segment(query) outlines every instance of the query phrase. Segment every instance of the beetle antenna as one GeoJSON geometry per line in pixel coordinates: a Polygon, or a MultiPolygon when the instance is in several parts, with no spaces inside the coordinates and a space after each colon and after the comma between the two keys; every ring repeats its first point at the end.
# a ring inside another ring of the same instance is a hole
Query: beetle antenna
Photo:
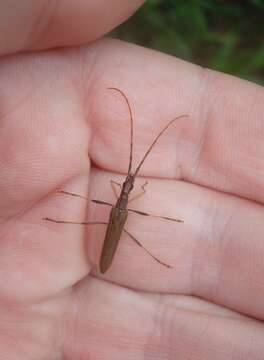
{"type": "Polygon", "coordinates": [[[108,89],[117,91],[118,92],[122,95],[125,100],[129,110],[130,118],[130,152],[129,159],[128,174],[132,173],[131,172],[132,165],[133,151],[133,119],[132,110],[129,102],[127,97],[124,92],[117,88],[113,87],[109,87],[108,89]]]}
{"type": "Polygon", "coordinates": [[[168,122],[168,124],[161,130],[147,150],[139,164],[136,169],[134,173],[134,176],[136,176],[144,162],[147,157],[154,146],[157,142],[158,140],[165,131],[177,120],[184,117],[188,117],[189,116],[185,114],[177,117],[168,122]]]}

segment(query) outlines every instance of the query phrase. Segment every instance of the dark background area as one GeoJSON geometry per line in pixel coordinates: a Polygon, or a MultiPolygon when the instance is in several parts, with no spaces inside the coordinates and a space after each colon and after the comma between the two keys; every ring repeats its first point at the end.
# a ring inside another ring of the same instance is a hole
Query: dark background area
{"type": "Polygon", "coordinates": [[[117,38],[167,53],[200,65],[238,76],[260,84],[264,86],[264,0],[232,1],[218,0],[148,0],[127,22],[119,26],[111,35],[117,38]]]}

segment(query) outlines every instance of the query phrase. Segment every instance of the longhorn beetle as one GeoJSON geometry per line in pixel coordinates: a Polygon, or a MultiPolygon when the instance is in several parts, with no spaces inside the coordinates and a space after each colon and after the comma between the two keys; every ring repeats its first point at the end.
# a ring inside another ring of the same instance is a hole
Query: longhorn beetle
{"type": "MultiPolygon", "coordinates": [[[[133,117],[130,104],[124,92],[119,89],[111,86],[109,89],[117,92],[122,95],[128,107],[130,118],[130,150],[128,172],[125,180],[122,185],[111,180],[111,186],[117,198],[116,205],[100,200],[90,200],[96,204],[109,206],[112,208],[110,214],[108,222],[94,221],[96,222],[81,222],[57,220],[46,217],[42,219],[44,220],[57,223],[70,224],[92,225],[99,224],[107,225],[107,227],[100,259],[99,269],[101,273],[105,273],[109,268],[111,264],[119,242],[122,232],[124,232],[138,245],[146,251],[154,260],[168,268],[172,268],[172,266],[165,263],[160,260],[152,254],[130,233],[124,227],[127,220],[128,212],[131,212],[145,216],[151,216],[171,221],[182,223],[183,220],[167,217],[149,214],[145,212],[135,210],[127,208],[129,201],[134,200],[145,193],[146,182],[141,186],[142,192],[130,199],[129,198],[130,192],[133,191],[135,179],[145,160],[156,143],[161,136],[176,120],[188,116],[186,115],[181,115],[171,120],[158,134],[147,150],[142,159],[139,163],[134,172],[132,171],[133,149],[133,117]],[[114,185],[118,185],[121,189],[119,197],[114,186],[114,185]]],[[[58,192],[68,195],[86,199],[84,196],[62,190],[58,192]]]]}

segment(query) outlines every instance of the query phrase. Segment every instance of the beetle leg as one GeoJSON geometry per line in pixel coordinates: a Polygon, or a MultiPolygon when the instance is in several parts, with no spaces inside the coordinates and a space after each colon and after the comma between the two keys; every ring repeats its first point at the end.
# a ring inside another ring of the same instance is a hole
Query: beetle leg
{"type": "Polygon", "coordinates": [[[58,220],[47,217],[44,217],[43,220],[46,221],[57,223],[64,224],[68,224],[85,225],[96,225],[101,224],[108,225],[108,222],[100,222],[96,221],[88,222],[82,222],[70,221],[58,220]]]}
{"type": "Polygon", "coordinates": [[[119,196],[115,186],[116,184],[120,189],[120,191],[122,187],[120,183],[113,181],[115,180],[110,180],[111,187],[115,195],[115,196],[117,200],[119,196]]]}
{"type": "Polygon", "coordinates": [[[140,243],[132,234],[125,229],[122,230],[139,246],[145,250],[148,254],[149,255],[157,262],[162,265],[168,268],[173,268],[172,266],[160,260],[156,257],[140,243]]]}
{"type": "Polygon", "coordinates": [[[131,197],[128,202],[129,203],[137,199],[142,196],[146,193],[146,189],[145,188],[148,184],[148,183],[146,180],[145,182],[142,186],[141,184],[141,190],[142,188],[141,192],[131,197]]]}
{"type": "Polygon", "coordinates": [[[180,219],[169,217],[161,216],[152,214],[145,212],[132,209],[129,209],[128,207],[127,211],[131,212],[144,216],[148,216],[161,219],[165,220],[172,221],[180,223],[182,223],[185,221],[180,219]]]}
{"type": "Polygon", "coordinates": [[[74,193],[63,190],[59,190],[56,192],[61,193],[67,195],[69,195],[75,197],[81,198],[87,200],[88,200],[88,197],[74,193]]]}

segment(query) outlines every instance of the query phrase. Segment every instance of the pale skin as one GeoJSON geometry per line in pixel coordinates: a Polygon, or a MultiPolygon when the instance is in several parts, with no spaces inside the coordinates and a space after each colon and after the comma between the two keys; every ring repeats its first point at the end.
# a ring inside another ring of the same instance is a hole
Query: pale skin
{"type": "MultiPolygon", "coordinates": [[[[153,51],[113,40],[102,40],[70,49],[73,43],[84,43],[97,38],[134,12],[130,1],[110,7],[109,11],[100,13],[100,21],[88,21],[85,7],[89,2],[76,2],[75,12],[65,3],[64,13],[45,10],[43,16],[49,15],[51,19],[44,36],[36,36],[34,3],[29,1],[27,10],[29,29],[26,37],[19,19],[20,6],[14,16],[17,20],[10,28],[8,44],[1,40],[0,45],[1,54],[16,53],[0,60],[0,278],[0,347],[2,357],[9,360],[106,359],[193,359],[198,360],[217,359],[263,359],[264,347],[264,282],[264,220],[264,90],[260,87],[233,77],[213,72],[153,51]],[[131,203],[135,209],[184,219],[184,224],[172,224],[132,213],[126,227],[154,254],[175,267],[167,269],[158,264],[124,234],[111,268],[104,277],[98,276],[96,271],[105,230],[104,226],[89,227],[42,222],[43,215],[67,220],[106,220],[109,212],[108,208],[58,193],[60,189],[111,202],[115,200],[110,181],[123,182],[128,162],[129,137],[127,108],[119,97],[105,89],[110,86],[117,86],[126,92],[134,112],[135,124],[135,163],[139,161],[144,151],[160,128],[173,117],[185,113],[190,117],[174,125],[156,147],[142,168],[136,183],[135,195],[147,179],[146,194],[131,203]],[[30,48],[47,49],[43,52],[30,52],[30,48]],[[18,55],[21,50],[29,50],[28,55],[18,55]],[[50,47],[59,45],[63,48],[51,51],[50,47]],[[80,26],[71,29],[74,20],[80,26]]],[[[11,13],[16,8],[6,1],[3,7],[11,13]]],[[[0,19],[5,26],[6,16],[0,19]]]]}

